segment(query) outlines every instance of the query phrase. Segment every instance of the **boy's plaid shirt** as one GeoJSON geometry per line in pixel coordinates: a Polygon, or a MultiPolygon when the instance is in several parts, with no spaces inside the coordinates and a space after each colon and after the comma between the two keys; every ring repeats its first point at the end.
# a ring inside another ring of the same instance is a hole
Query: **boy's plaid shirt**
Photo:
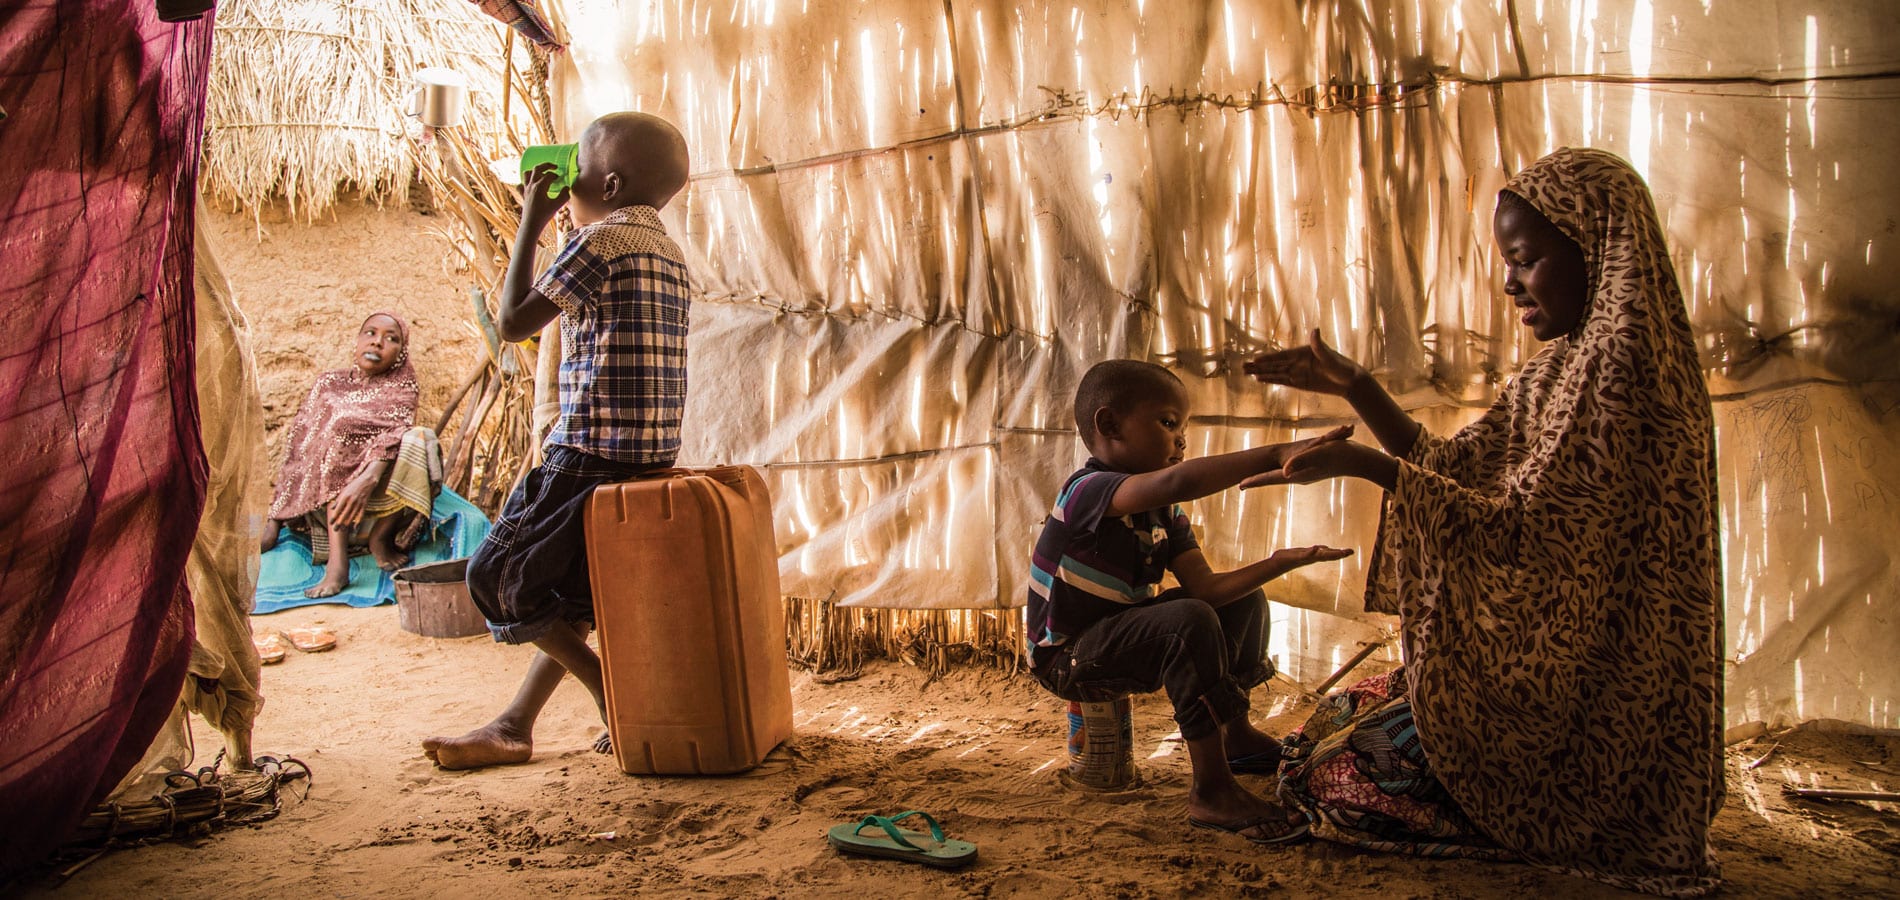
{"type": "Polygon", "coordinates": [[[690,299],[688,274],[680,249],[667,235],[654,207],[636,206],[619,209],[599,221],[578,230],[533,287],[559,307],[563,354],[559,377],[560,418],[547,436],[547,443],[567,446],[611,460],[637,464],[671,465],[677,457],[687,386],[687,339],[690,299]]]}

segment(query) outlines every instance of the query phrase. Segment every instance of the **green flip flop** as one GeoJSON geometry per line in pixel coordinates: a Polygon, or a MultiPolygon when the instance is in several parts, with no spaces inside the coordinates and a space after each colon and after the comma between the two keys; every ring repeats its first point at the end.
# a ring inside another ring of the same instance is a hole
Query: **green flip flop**
{"type": "Polygon", "coordinates": [[[840,851],[846,853],[905,860],[945,869],[961,867],[975,861],[978,847],[969,842],[947,839],[940,825],[927,813],[913,810],[889,818],[870,814],[859,822],[839,824],[827,830],[827,841],[840,851]],[[895,823],[912,817],[920,817],[929,827],[929,834],[897,828],[895,823]],[[861,833],[873,827],[879,830],[870,834],[861,833]]]}

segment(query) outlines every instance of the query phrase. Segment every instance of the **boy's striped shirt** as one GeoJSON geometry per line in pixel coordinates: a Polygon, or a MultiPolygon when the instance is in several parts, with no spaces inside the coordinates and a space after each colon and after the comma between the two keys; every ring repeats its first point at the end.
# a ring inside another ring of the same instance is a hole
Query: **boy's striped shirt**
{"type": "Polygon", "coordinates": [[[1109,470],[1093,458],[1066,480],[1055,501],[1032,554],[1027,617],[1030,663],[1035,668],[1058,647],[1092,624],[1122,608],[1155,599],[1169,563],[1178,554],[1199,546],[1180,504],[1119,517],[1105,516],[1113,495],[1129,474],[1109,470]]]}

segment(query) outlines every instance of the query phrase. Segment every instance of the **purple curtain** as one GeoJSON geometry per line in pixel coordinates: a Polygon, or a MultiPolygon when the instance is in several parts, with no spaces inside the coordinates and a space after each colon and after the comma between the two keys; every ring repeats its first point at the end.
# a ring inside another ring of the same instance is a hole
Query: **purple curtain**
{"type": "Polygon", "coordinates": [[[202,507],[206,473],[194,390],[192,298],[193,216],[212,19],[163,24],[149,0],[0,0],[0,230],[0,812],[0,873],[16,871],[45,857],[137,761],[166,717],[183,683],[194,626],[183,570],[202,507]]]}

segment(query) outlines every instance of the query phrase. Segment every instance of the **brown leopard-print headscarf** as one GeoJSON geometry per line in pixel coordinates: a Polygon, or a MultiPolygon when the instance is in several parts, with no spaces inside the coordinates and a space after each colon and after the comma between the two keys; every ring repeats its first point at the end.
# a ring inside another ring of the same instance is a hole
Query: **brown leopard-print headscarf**
{"type": "Polygon", "coordinates": [[[400,357],[392,367],[379,375],[366,376],[354,366],[320,374],[288,430],[284,464],[279,474],[268,516],[285,522],[322,508],[370,461],[396,458],[404,432],[414,424],[420,388],[409,355],[409,331],[406,322],[391,312],[377,312],[365,318],[364,323],[379,316],[392,319],[404,341],[400,357]]]}
{"type": "Polygon", "coordinates": [[[1446,440],[1420,434],[1387,500],[1368,584],[1367,609],[1401,615],[1412,703],[1427,756],[1449,792],[1486,834],[1533,862],[1660,895],[1698,895],[1720,883],[1706,836],[1725,791],[1722,766],[1722,619],[1711,407],[1680,292],[1647,186],[1625,162],[1602,150],[1562,149],[1511,178],[1505,189],[1525,199],[1585,251],[1589,304],[1578,329],[1546,346],[1503,391],[1486,416],[1446,440]]]}

